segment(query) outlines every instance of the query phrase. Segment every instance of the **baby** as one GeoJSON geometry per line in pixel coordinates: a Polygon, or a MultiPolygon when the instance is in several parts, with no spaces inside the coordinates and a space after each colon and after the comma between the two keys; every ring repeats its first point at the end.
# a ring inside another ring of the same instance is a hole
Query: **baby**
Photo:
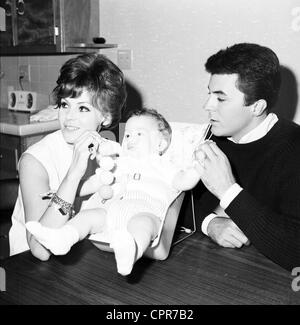
{"type": "MultiPolygon", "coordinates": [[[[158,234],[161,223],[166,214],[168,208],[181,191],[192,189],[200,180],[202,167],[200,163],[195,162],[193,166],[183,171],[176,168],[162,156],[170,145],[172,133],[170,126],[163,116],[155,110],[147,109],[142,109],[132,113],[125,124],[125,131],[120,154],[115,161],[115,166],[112,171],[114,180],[114,195],[107,195],[104,205],[83,210],[65,224],[62,228],[56,229],[44,227],[39,222],[31,221],[26,223],[26,228],[35,236],[38,241],[56,255],[66,254],[75,243],[89,235],[105,231],[109,234],[110,246],[114,251],[118,272],[123,275],[127,275],[131,273],[134,264],[144,253],[158,234]]],[[[103,181],[98,172],[84,183],[81,194],[85,195],[99,191],[100,195],[103,191],[103,181]]],[[[101,155],[99,159],[101,167],[101,155]]]]}

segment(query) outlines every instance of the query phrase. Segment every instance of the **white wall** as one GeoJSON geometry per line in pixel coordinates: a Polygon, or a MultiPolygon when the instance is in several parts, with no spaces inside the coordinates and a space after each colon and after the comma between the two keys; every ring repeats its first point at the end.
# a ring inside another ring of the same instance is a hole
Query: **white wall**
{"type": "MultiPolygon", "coordinates": [[[[287,108],[290,112],[286,114],[286,108],[281,108],[282,114],[290,117],[300,124],[300,102],[297,97],[300,93],[299,85],[300,75],[300,0],[142,0],[100,0],[100,26],[101,36],[105,37],[108,43],[117,43],[119,49],[133,49],[133,66],[131,70],[124,70],[128,80],[141,95],[144,105],[158,109],[171,121],[200,122],[205,121],[205,115],[202,108],[207,92],[208,75],[204,70],[204,65],[208,57],[220,49],[238,42],[254,42],[271,47],[278,55],[282,65],[286,67],[288,72],[286,78],[288,82],[286,89],[288,93],[284,101],[289,103],[287,108]]],[[[116,61],[117,55],[117,49],[100,51],[116,61]]]]}
{"type": "MultiPolygon", "coordinates": [[[[300,49],[300,0],[100,0],[100,35],[106,38],[107,42],[119,44],[117,49],[100,50],[102,54],[106,54],[117,63],[117,50],[130,48],[133,52],[133,66],[131,70],[123,70],[130,85],[130,103],[137,106],[141,102],[146,106],[155,108],[162,112],[170,121],[205,122],[206,116],[202,108],[207,92],[208,76],[203,67],[208,57],[220,49],[238,42],[254,42],[271,47],[278,55],[282,65],[286,67],[279,114],[294,120],[300,124],[300,49]]],[[[18,64],[31,64],[31,83],[24,85],[26,90],[33,90],[43,94],[49,95],[55,84],[60,66],[71,56],[38,56],[0,57],[0,70],[4,72],[4,77],[0,81],[0,105],[7,108],[7,87],[12,86],[19,90],[17,71],[18,64]]]]}

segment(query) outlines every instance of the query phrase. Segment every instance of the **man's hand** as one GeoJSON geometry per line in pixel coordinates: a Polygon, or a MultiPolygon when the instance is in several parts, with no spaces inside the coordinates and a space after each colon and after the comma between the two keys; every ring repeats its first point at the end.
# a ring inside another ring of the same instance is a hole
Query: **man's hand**
{"type": "Polygon", "coordinates": [[[221,246],[225,247],[234,248],[239,248],[243,245],[249,245],[250,242],[243,232],[240,229],[230,218],[222,217],[217,217],[212,219],[208,225],[207,230],[208,236],[214,241],[221,246]]]}
{"type": "Polygon", "coordinates": [[[236,182],[231,169],[230,163],[227,157],[218,147],[215,142],[211,141],[206,141],[199,146],[198,150],[195,154],[195,157],[201,167],[201,179],[203,183],[211,193],[215,195],[217,198],[221,199],[224,193],[236,182]]]}

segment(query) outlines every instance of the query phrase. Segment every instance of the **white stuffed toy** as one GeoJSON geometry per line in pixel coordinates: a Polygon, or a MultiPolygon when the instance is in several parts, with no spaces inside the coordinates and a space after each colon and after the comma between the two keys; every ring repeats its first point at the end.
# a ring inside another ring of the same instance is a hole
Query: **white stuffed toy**
{"type": "Polygon", "coordinates": [[[99,152],[96,157],[99,166],[96,170],[96,174],[99,178],[100,183],[102,184],[98,191],[100,196],[104,202],[112,198],[114,193],[112,186],[114,184],[115,180],[114,172],[116,165],[115,161],[118,156],[120,152],[120,147],[119,143],[107,140],[105,140],[100,144],[99,152]]]}

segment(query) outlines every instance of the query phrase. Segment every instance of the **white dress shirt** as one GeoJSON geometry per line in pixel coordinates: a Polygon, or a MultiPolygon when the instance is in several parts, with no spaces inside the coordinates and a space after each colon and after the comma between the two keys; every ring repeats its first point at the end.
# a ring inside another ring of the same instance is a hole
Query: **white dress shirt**
{"type": "MultiPolygon", "coordinates": [[[[241,144],[249,143],[257,140],[265,136],[278,120],[277,115],[273,113],[269,113],[265,119],[259,125],[249,132],[242,137],[238,142],[234,141],[231,137],[228,140],[241,144]]],[[[235,183],[224,193],[220,200],[220,206],[224,211],[234,199],[243,189],[239,184],[235,183]]],[[[218,216],[217,214],[211,212],[203,221],[201,227],[202,232],[207,235],[207,227],[211,220],[218,216]]]]}

